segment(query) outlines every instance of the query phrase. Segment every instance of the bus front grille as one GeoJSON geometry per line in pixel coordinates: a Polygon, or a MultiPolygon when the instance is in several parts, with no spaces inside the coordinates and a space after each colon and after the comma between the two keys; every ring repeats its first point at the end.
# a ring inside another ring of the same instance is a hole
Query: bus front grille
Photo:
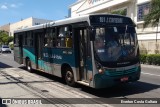
{"type": "Polygon", "coordinates": [[[133,69],[130,69],[122,71],[108,71],[107,75],[108,73],[109,75],[110,76],[117,76],[129,74],[136,72],[136,68],[131,68],[133,69]]]}

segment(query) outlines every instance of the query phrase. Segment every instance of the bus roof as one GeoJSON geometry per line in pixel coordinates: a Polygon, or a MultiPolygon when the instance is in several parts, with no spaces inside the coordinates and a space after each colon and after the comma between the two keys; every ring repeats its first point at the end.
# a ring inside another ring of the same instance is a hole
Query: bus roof
{"type": "Polygon", "coordinates": [[[100,13],[102,14],[93,14],[83,15],[81,16],[68,18],[61,20],[51,22],[38,25],[33,26],[28,28],[18,29],[20,30],[15,30],[14,33],[17,33],[27,31],[33,30],[40,29],[48,27],[50,27],[62,25],[75,23],[82,22],[88,22],[90,25],[89,17],[92,16],[104,15],[108,16],[106,15],[113,16],[117,16],[125,18],[129,18],[130,17],[126,17],[121,15],[110,14],[106,14],[100,13]]]}
{"type": "Polygon", "coordinates": [[[85,16],[81,16],[68,18],[61,20],[50,22],[38,25],[33,26],[28,28],[19,29],[14,31],[14,33],[16,33],[26,31],[34,30],[43,28],[55,26],[68,24],[80,22],[84,22],[88,21],[89,17],[89,15],[83,15],[85,16]]]}

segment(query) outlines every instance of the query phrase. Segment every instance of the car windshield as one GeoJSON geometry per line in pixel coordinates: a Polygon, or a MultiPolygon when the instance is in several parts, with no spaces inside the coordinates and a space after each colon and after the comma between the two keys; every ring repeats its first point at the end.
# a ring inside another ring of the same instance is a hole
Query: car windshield
{"type": "Polygon", "coordinates": [[[103,62],[108,62],[113,61],[111,62],[118,61],[133,59],[137,56],[137,50],[138,48],[136,34],[135,29],[134,27],[124,26],[111,26],[109,27],[97,27],[95,33],[96,33],[95,36],[94,47],[96,54],[97,59],[98,59],[103,62]]]}

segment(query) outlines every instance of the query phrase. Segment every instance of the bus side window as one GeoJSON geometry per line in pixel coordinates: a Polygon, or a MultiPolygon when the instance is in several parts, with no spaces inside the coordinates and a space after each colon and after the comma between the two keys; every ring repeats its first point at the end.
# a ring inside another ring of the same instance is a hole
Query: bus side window
{"type": "Polygon", "coordinates": [[[45,34],[44,41],[44,46],[47,47],[55,47],[54,43],[55,44],[56,44],[55,39],[56,38],[55,35],[55,28],[51,28],[47,29],[47,30],[45,34]]]}
{"type": "Polygon", "coordinates": [[[59,47],[65,47],[69,48],[72,47],[72,34],[71,27],[67,26],[63,27],[65,26],[61,27],[60,27],[58,32],[57,45],[59,47]]]}
{"type": "Polygon", "coordinates": [[[45,34],[44,41],[44,46],[47,47],[48,47],[48,38],[47,34],[45,34]]]}
{"type": "Polygon", "coordinates": [[[59,47],[64,47],[64,35],[65,37],[64,32],[64,27],[60,27],[58,30],[57,45],[59,47]]]}
{"type": "Polygon", "coordinates": [[[65,41],[66,47],[72,47],[72,38],[70,37],[66,37],[65,41]]]}
{"type": "Polygon", "coordinates": [[[71,48],[72,46],[72,32],[70,27],[68,32],[67,30],[66,33],[65,44],[67,48],[71,48]]]}
{"type": "Polygon", "coordinates": [[[56,47],[56,35],[55,28],[54,28],[50,31],[52,32],[51,36],[52,40],[51,41],[52,47],[56,47]]]}

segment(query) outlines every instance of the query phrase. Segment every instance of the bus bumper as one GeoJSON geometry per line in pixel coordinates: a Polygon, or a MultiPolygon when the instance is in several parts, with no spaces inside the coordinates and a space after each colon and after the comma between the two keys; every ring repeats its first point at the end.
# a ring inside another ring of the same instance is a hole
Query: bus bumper
{"type": "Polygon", "coordinates": [[[103,74],[96,74],[94,77],[94,88],[98,88],[96,89],[101,88],[105,88],[112,87],[112,86],[125,83],[132,82],[136,81],[140,79],[140,68],[138,71],[130,74],[118,76],[112,76],[114,77],[103,74]],[[129,78],[127,80],[123,81],[121,80],[124,78],[129,78]]]}

